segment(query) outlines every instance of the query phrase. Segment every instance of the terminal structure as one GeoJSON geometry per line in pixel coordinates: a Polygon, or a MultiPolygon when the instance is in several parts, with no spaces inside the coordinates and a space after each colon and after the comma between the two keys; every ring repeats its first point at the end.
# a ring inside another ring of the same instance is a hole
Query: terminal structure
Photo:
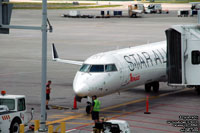
{"type": "Polygon", "coordinates": [[[167,41],[167,66],[168,84],[174,86],[180,86],[195,87],[198,93],[200,93],[200,80],[199,76],[200,70],[200,25],[176,25],[166,31],[167,41]]]}

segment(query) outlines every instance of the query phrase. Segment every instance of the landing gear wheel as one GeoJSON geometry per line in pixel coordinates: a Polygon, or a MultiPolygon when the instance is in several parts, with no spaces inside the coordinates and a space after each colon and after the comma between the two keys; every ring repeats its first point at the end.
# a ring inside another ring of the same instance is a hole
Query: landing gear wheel
{"type": "Polygon", "coordinates": [[[145,90],[146,92],[150,92],[151,90],[151,84],[145,84],[145,90]]]}
{"type": "Polygon", "coordinates": [[[197,86],[196,85],[195,90],[199,96],[200,94],[200,86],[197,86]]]}
{"type": "Polygon", "coordinates": [[[19,133],[19,126],[21,122],[18,120],[13,120],[10,127],[10,133],[19,133]]]}
{"type": "Polygon", "coordinates": [[[153,90],[154,92],[158,92],[159,90],[159,82],[154,82],[153,84],[152,82],[153,90]]]}

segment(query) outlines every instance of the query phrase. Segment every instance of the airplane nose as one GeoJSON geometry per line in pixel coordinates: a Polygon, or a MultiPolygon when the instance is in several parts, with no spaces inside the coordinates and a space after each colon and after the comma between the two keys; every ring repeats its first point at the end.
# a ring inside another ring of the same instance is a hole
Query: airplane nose
{"type": "Polygon", "coordinates": [[[85,84],[78,84],[80,85],[75,85],[74,87],[74,91],[76,95],[83,97],[88,95],[89,91],[87,90],[89,90],[89,86],[85,84]]]}

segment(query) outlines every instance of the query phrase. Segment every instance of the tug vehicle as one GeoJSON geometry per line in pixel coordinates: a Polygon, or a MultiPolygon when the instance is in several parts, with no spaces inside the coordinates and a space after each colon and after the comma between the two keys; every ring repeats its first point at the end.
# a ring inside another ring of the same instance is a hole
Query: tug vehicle
{"type": "MultiPolygon", "coordinates": [[[[19,130],[20,124],[24,124],[26,126],[30,120],[28,120],[28,116],[26,106],[25,100],[25,96],[23,95],[10,95],[6,94],[6,91],[1,91],[0,100],[0,133],[18,133],[20,129],[19,130]]],[[[31,121],[33,117],[33,110],[32,108],[31,115],[31,121]]]]}

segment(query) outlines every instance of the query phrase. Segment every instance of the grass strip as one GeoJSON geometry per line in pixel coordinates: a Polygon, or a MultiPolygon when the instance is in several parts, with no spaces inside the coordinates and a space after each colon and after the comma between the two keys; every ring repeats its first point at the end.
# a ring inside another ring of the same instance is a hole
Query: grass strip
{"type": "MultiPolygon", "coordinates": [[[[84,9],[97,8],[101,8],[114,7],[118,7],[122,5],[102,5],[100,6],[48,6],[48,9],[84,9]]],[[[13,9],[42,9],[42,7],[40,6],[17,6],[19,7],[14,6],[13,9]]]]}

